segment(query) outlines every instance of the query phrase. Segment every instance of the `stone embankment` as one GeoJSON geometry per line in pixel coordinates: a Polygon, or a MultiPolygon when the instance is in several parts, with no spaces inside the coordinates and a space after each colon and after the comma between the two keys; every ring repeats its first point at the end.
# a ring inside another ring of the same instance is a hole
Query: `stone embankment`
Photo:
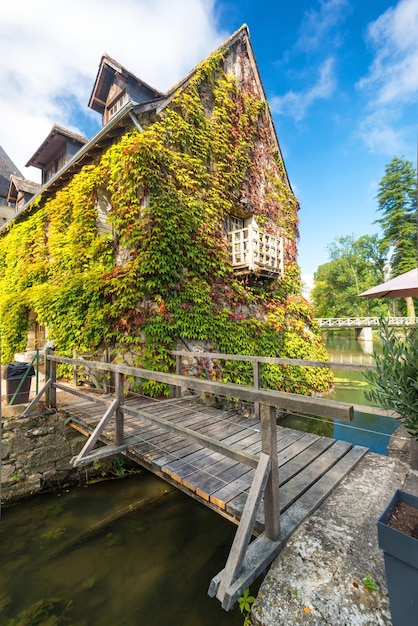
{"type": "Polygon", "coordinates": [[[18,405],[14,407],[7,407],[3,408],[2,429],[2,437],[1,496],[3,502],[8,502],[37,493],[43,489],[77,480],[79,471],[74,469],[69,462],[72,457],[78,453],[85,441],[85,437],[66,425],[62,415],[55,413],[38,417],[18,418],[24,407],[18,405]]]}

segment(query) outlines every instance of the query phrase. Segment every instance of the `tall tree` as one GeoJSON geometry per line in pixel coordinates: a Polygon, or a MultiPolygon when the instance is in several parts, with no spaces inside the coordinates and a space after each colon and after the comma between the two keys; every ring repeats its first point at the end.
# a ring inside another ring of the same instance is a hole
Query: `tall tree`
{"type": "Polygon", "coordinates": [[[385,167],[385,175],[380,181],[377,195],[378,205],[378,210],[382,213],[382,217],[375,221],[381,225],[383,235],[382,241],[393,250],[391,260],[392,276],[396,276],[416,267],[417,267],[417,201],[416,172],[411,162],[407,160],[396,157],[385,167]]]}
{"type": "Polygon", "coordinates": [[[376,314],[387,314],[388,308],[387,302],[378,301],[359,298],[358,294],[382,281],[386,256],[386,250],[381,244],[377,235],[365,235],[356,240],[351,236],[342,237],[337,239],[328,246],[330,259],[328,263],[319,266],[314,275],[314,286],[311,293],[316,316],[321,317],[338,317],[376,314]]]}
{"type": "MultiPolygon", "coordinates": [[[[416,171],[410,161],[396,157],[385,167],[385,175],[380,182],[377,195],[378,205],[378,210],[382,213],[382,217],[375,221],[381,225],[383,234],[382,243],[393,251],[390,260],[391,268],[391,275],[395,277],[407,271],[417,267],[417,194],[416,171]]],[[[412,298],[407,298],[408,315],[415,316],[412,298]]]]}

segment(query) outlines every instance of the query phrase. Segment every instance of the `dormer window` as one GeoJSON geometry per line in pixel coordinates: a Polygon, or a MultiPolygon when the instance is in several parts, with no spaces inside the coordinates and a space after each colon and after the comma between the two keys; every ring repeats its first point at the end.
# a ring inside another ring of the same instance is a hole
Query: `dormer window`
{"type": "Polygon", "coordinates": [[[26,167],[33,166],[42,170],[42,184],[47,183],[61,168],[67,164],[83,145],[88,142],[86,138],[56,125],[54,125],[50,133],[26,165],[26,167]]]}
{"type": "Polygon", "coordinates": [[[137,104],[151,101],[163,97],[162,93],[150,86],[127,70],[116,61],[107,55],[103,55],[88,106],[102,115],[102,125],[106,124],[123,106],[129,102],[137,104]]]}

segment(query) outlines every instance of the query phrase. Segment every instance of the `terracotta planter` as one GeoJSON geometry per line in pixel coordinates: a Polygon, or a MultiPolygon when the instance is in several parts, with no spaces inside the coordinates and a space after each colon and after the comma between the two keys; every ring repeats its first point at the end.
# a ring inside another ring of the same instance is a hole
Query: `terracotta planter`
{"type": "Polygon", "coordinates": [[[377,521],[379,547],[384,551],[384,555],[386,575],[393,626],[411,626],[418,623],[418,539],[408,535],[388,525],[391,516],[398,503],[403,502],[418,510],[418,497],[398,489],[394,494],[388,505],[377,521]]]}

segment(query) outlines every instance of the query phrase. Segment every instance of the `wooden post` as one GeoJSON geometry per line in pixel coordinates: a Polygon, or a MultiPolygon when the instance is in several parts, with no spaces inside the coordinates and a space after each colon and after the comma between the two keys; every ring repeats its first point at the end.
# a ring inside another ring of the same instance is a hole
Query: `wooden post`
{"type": "Polygon", "coordinates": [[[46,380],[51,379],[51,384],[46,391],[46,406],[55,409],[56,407],[56,390],[55,386],[56,380],[56,365],[55,361],[51,361],[48,357],[54,353],[51,349],[47,348],[45,351],[45,376],[46,380]]]}
{"type": "Polygon", "coordinates": [[[122,445],[124,438],[124,415],[122,409],[123,402],[124,396],[124,375],[118,371],[115,376],[115,397],[118,401],[118,405],[116,411],[116,430],[115,434],[116,440],[116,445],[122,445]]]}
{"type": "MultiPolygon", "coordinates": [[[[78,381],[77,378],[77,365],[74,364],[73,367],[73,383],[75,388],[77,388],[78,381]]],[[[77,358],[77,354],[75,348],[73,351],[73,359],[75,359],[77,358]]]]}
{"type": "Polygon", "coordinates": [[[280,535],[280,521],[279,488],[278,464],[277,441],[276,412],[275,407],[264,404],[260,404],[260,410],[261,428],[262,452],[269,455],[271,460],[271,469],[269,478],[265,489],[264,498],[265,528],[265,533],[267,537],[273,540],[277,540],[280,535]]]}
{"type": "MultiPolygon", "coordinates": [[[[253,364],[253,385],[256,390],[260,389],[260,363],[257,359],[253,364]]],[[[255,401],[254,404],[254,411],[255,417],[256,419],[260,419],[260,403],[255,401]]]]}
{"type": "MultiPolygon", "coordinates": [[[[176,355],[176,375],[181,375],[181,367],[182,359],[181,355],[176,355]]],[[[177,398],[181,398],[181,394],[182,390],[181,386],[177,385],[175,387],[175,397],[177,398]]]]}

